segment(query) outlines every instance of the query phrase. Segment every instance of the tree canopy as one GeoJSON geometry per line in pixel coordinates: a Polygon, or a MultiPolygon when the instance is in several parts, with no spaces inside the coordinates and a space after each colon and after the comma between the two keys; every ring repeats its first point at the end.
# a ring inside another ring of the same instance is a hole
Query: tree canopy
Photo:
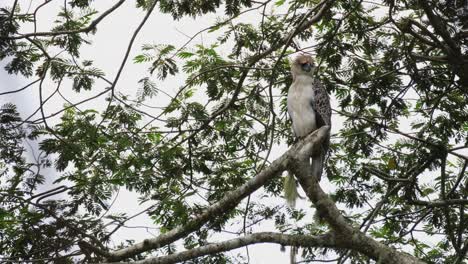
{"type": "Polygon", "coordinates": [[[43,10],[60,1],[30,1],[12,0],[0,7],[0,59],[7,73],[29,81],[24,87],[0,84],[0,135],[0,262],[105,263],[123,261],[131,263],[248,263],[248,250],[235,255],[226,252],[243,247],[254,248],[259,242],[298,247],[298,262],[309,263],[319,260],[343,263],[467,263],[468,225],[466,212],[468,189],[468,1],[379,0],[265,0],[161,0],[113,1],[103,10],[96,10],[97,0],[63,0],[48,31],[37,30],[43,10]],[[332,128],[324,127],[298,142],[293,138],[286,110],[286,94],[291,82],[288,58],[302,52],[313,54],[318,64],[317,76],[325,85],[333,100],[332,128]],[[124,18],[112,16],[125,5],[136,5],[134,16],[141,16],[131,35],[125,36],[126,49],[112,72],[103,72],[95,58],[82,56],[82,50],[91,47],[103,24],[124,18]],[[191,35],[184,45],[174,45],[171,38],[159,39],[141,33],[147,21],[158,14],[170,14],[175,22],[187,18],[197,20],[216,15],[211,26],[191,35]],[[138,214],[148,214],[157,234],[142,241],[128,240],[117,245],[113,242],[117,231],[138,214]],[[309,177],[306,157],[311,145],[319,143],[325,133],[331,133],[331,148],[322,180],[319,184],[309,177]],[[293,169],[302,190],[305,206],[289,209],[282,199],[283,171],[293,169]],[[108,212],[119,205],[112,202],[120,189],[130,190],[150,207],[132,215],[108,212]],[[29,91],[40,105],[32,114],[19,111],[21,106],[7,101],[9,96],[29,91]],[[137,73],[139,80],[124,92],[120,79],[129,73],[125,67],[131,63],[144,65],[148,71],[137,73]],[[62,107],[55,112],[45,108],[55,98],[61,98],[62,107]],[[32,156],[26,145],[36,141],[40,148],[32,156]],[[215,37],[201,44],[193,41],[201,35],[215,37]],[[135,46],[136,38],[148,40],[146,45],[135,46]],[[258,232],[260,226],[272,227],[268,232],[258,232]]]}

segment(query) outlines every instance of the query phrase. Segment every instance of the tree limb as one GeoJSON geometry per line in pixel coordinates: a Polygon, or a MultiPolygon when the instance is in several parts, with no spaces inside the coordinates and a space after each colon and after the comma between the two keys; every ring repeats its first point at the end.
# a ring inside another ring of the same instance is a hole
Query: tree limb
{"type": "Polygon", "coordinates": [[[383,180],[393,182],[410,182],[413,180],[406,178],[396,178],[391,176],[386,173],[381,171],[374,168],[368,167],[369,166],[364,166],[363,169],[364,170],[374,175],[383,180]]]}
{"type": "Polygon", "coordinates": [[[46,32],[40,32],[21,34],[18,36],[4,37],[0,37],[0,39],[4,39],[11,40],[21,39],[29,37],[48,36],[52,36],[65,35],[81,33],[88,33],[96,28],[97,24],[98,24],[108,15],[114,11],[125,2],[125,0],[121,0],[118,2],[113,6],[109,9],[107,10],[94,20],[86,27],[84,28],[73,30],[62,31],[58,31],[52,32],[54,31],[46,32]]]}
{"type": "Polygon", "coordinates": [[[410,57],[411,56],[415,58],[420,60],[436,62],[447,63],[449,62],[447,56],[430,56],[419,54],[414,53],[410,53],[410,57]]]}
{"type": "MultiPolygon", "coordinates": [[[[337,247],[335,240],[334,235],[330,233],[318,236],[300,235],[291,235],[269,232],[261,232],[217,243],[210,244],[189,250],[165,256],[145,259],[145,260],[130,262],[118,262],[118,263],[147,264],[164,264],[177,263],[203,256],[231,250],[252,244],[265,243],[273,243],[290,246],[307,247],[323,247],[332,248],[337,247]]],[[[117,264],[117,262],[112,263],[101,263],[104,264],[117,264]]]]}
{"type": "Polygon", "coordinates": [[[423,8],[429,20],[429,21],[434,28],[435,32],[438,33],[450,48],[451,53],[455,55],[459,55],[460,53],[459,47],[457,45],[451,37],[449,33],[446,29],[443,23],[437,15],[433,12],[433,8],[429,6],[427,2],[423,0],[424,1],[419,1],[423,8]]]}
{"type": "Polygon", "coordinates": [[[468,205],[468,200],[464,199],[452,199],[448,200],[440,200],[430,201],[418,200],[410,201],[409,203],[416,205],[420,205],[430,207],[443,207],[453,205],[468,205]]]}

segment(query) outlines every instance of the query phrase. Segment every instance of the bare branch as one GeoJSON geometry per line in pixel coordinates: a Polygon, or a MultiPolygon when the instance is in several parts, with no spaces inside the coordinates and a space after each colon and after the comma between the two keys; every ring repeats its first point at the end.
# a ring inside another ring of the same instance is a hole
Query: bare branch
{"type": "Polygon", "coordinates": [[[164,264],[177,263],[203,256],[231,250],[252,244],[265,243],[273,243],[290,246],[309,247],[322,247],[333,248],[337,246],[333,234],[327,234],[319,236],[297,235],[291,235],[269,232],[264,232],[247,235],[242,237],[208,245],[162,257],[150,258],[144,260],[132,262],[123,262],[105,263],[108,264],[127,263],[138,264],[164,264]]]}

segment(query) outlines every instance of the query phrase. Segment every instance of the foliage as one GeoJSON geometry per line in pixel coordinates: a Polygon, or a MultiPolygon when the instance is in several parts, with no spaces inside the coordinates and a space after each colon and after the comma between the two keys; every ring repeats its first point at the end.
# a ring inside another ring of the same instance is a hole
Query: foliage
{"type": "MultiPolygon", "coordinates": [[[[59,10],[50,32],[24,34],[27,23],[36,22],[36,13],[31,13],[21,0],[13,6],[0,8],[0,56],[6,73],[39,78],[40,91],[45,79],[77,96],[98,91],[107,98],[96,96],[84,100],[97,103],[87,109],[67,101],[56,120],[44,114],[43,106],[48,99],[40,98],[39,119],[23,118],[12,103],[3,104],[0,112],[0,260],[24,261],[41,259],[71,263],[77,258],[84,262],[99,262],[107,256],[96,251],[108,252],[135,243],[131,240],[116,247],[111,241],[131,216],[122,214],[108,214],[113,198],[122,187],[129,190],[151,205],[146,212],[162,235],[183,225],[269,166],[276,148],[294,143],[285,109],[285,99],[291,80],[287,56],[300,52],[313,52],[319,65],[318,75],[334,99],[332,150],[327,161],[326,176],[335,189],[328,191],[352,225],[386,245],[401,249],[429,263],[465,263],[468,250],[466,212],[467,199],[468,77],[468,1],[418,1],[400,0],[378,1],[324,1],[331,4],[313,25],[301,28],[323,5],[317,1],[266,1],[262,3],[247,0],[137,1],[135,7],[150,13],[154,7],[178,20],[187,17],[203,17],[215,12],[224,14],[206,33],[218,36],[214,43],[177,46],[168,42],[144,45],[132,61],[149,68],[135,84],[134,95],[123,95],[117,88],[118,75],[113,81],[91,58],[82,58],[81,48],[92,44],[93,34],[99,34],[98,18],[113,20],[94,9],[94,1],[76,0],[59,10]],[[163,100],[169,92],[170,78],[186,79],[177,93],[163,100]],[[40,150],[33,161],[25,149],[28,142],[38,142],[40,150]],[[260,20],[243,20],[244,11],[259,12],[260,20]],[[44,175],[52,166],[55,173],[44,175]]],[[[183,242],[166,244],[159,249],[131,256],[131,260],[167,255],[207,245],[224,230],[243,236],[260,225],[269,224],[280,233],[315,235],[324,234],[328,229],[327,224],[313,218],[313,210],[307,208],[291,209],[282,205],[282,179],[278,176],[233,209],[211,219],[195,232],[183,236],[183,242]]],[[[332,249],[343,260],[350,258],[355,263],[367,263],[369,255],[335,249],[305,248],[299,252],[305,261],[330,258],[332,249]]],[[[221,252],[194,259],[186,263],[243,263],[243,258],[221,252]]]]}

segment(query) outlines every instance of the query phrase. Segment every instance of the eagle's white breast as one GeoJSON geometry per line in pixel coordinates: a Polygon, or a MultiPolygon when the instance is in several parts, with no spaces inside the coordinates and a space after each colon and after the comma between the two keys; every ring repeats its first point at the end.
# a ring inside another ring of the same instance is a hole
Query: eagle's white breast
{"type": "Polygon", "coordinates": [[[292,120],[293,128],[294,132],[297,137],[303,137],[307,135],[311,132],[317,129],[316,118],[314,109],[312,107],[312,103],[314,100],[314,93],[312,85],[313,83],[313,78],[309,76],[302,75],[298,75],[290,87],[288,93],[287,104],[288,108],[288,112],[292,120]]]}

